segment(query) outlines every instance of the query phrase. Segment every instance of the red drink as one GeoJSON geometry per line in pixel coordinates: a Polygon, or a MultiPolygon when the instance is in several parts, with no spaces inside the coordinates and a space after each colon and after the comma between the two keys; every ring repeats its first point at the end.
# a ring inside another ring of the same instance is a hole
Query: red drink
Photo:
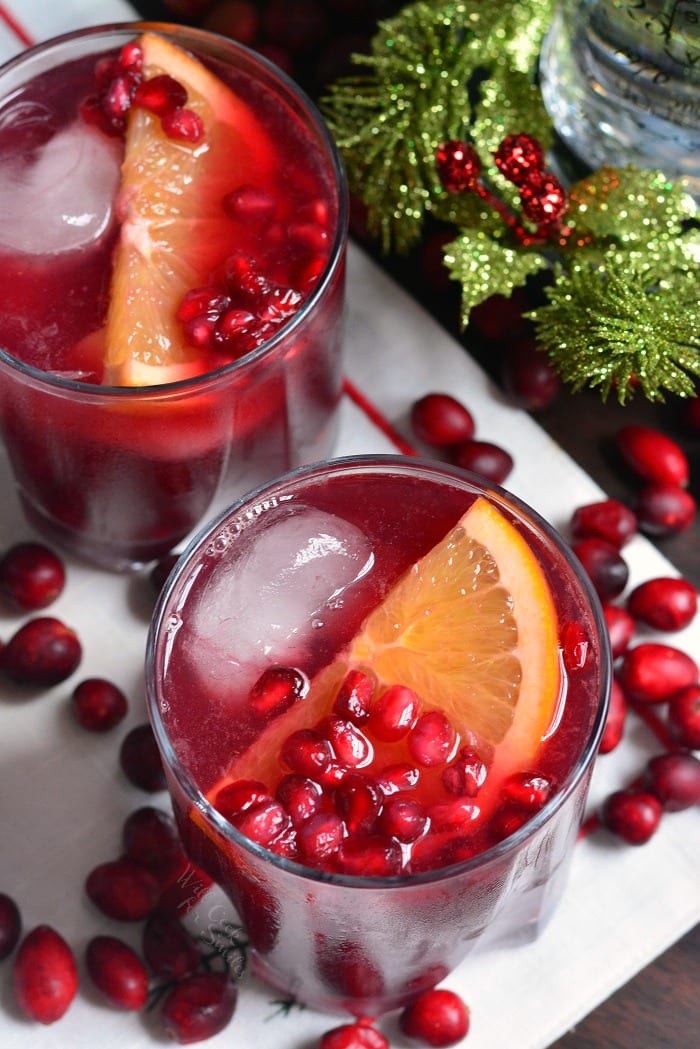
{"type": "Polygon", "coordinates": [[[41,531],[75,552],[114,568],[160,557],[183,538],[219,498],[221,503],[294,465],[320,457],[329,450],[339,393],[345,228],[344,184],[330,138],[309,102],[280,73],[236,44],[198,31],[169,27],[127,27],[119,30],[87,30],[31,50],[6,66],[0,78],[0,150],[0,278],[0,368],[3,374],[2,430],[24,507],[41,531]],[[187,86],[188,104],[175,109],[202,115],[202,138],[184,141],[134,95],[169,63],[187,86]],[[110,127],[104,109],[124,75],[124,44],[142,47],[142,72],[122,127],[110,127]]]}
{"type": "Polygon", "coordinates": [[[436,983],[475,947],[532,938],[548,919],[564,885],[606,708],[609,666],[596,599],[554,532],[513,497],[479,489],[465,474],[432,464],[379,457],[333,463],[285,477],[216,521],[190,549],[160,602],[149,644],[148,695],[181,833],[191,857],[227,890],[248,928],[256,970],[273,985],[313,1005],[370,1015],[401,1004],[436,983]],[[462,669],[471,684],[452,688],[462,669]]]}

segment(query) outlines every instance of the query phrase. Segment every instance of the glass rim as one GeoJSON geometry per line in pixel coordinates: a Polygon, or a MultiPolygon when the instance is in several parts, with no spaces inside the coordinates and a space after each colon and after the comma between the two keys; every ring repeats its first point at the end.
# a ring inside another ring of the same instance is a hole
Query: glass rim
{"type": "Polygon", "coordinates": [[[209,385],[243,372],[270,356],[294,333],[325,295],[342,263],[346,245],[349,220],[349,193],[343,164],[336,144],[317,106],[304,90],[285,72],[264,56],[239,42],[215,32],[169,22],[139,20],[101,24],[67,32],[29,46],[0,65],[0,80],[35,57],[77,40],[110,35],[136,35],[148,31],[184,37],[192,41],[216,43],[222,50],[239,54],[252,64],[262,68],[284,93],[301,104],[303,114],[326,150],[337,201],[337,219],[327,262],[318,281],[293,317],[265,342],[239,359],[202,374],[157,385],[123,386],[93,384],[52,374],[18,359],[0,345],[0,363],[32,380],[35,385],[54,389],[58,392],[89,395],[99,398],[126,398],[175,394],[192,391],[201,392],[209,385]]]}
{"type": "Polygon", "coordinates": [[[390,454],[367,454],[339,457],[299,467],[261,486],[237,500],[198,530],[181,554],[159,595],[149,627],[146,649],[146,699],[150,721],[162,754],[166,755],[167,769],[189,801],[216,830],[223,840],[229,840],[255,857],[302,879],[351,888],[406,888],[434,883],[486,867],[520,848],[546,825],[572,794],[594,761],[608,711],[612,673],[612,659],[600,600],[582,566],[560,533],[536,511],[517,496],[498,485],[487,483],[469,471],[430,459],[390,454]],[[160,715],[160,690],[156,672],[161,669],[156,663],[158,642],[172,595],[201,548],[227,522],[281,488],[287,489],[308,478],[341,473],[383,472],[387,471],[451,479],[464,488],[486,496],[535,527],[541,538],[560,555],[574,576],[591,610],[598,643],[599,667],[597,705],[585,744],[576,762],[556,792],[531,819],[506,838],[475,856],[432,870],[388,876],[352,875],[320,871],[279,855],[246,837],[222,816],[206,798],[183,766],[171,742],[160,715]]]}

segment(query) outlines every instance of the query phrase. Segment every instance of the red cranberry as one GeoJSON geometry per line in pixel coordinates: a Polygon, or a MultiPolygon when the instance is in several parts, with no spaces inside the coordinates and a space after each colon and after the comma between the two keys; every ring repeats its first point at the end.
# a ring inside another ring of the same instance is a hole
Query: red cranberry
{"type": "Polygon", "coordinates": [[[479,755],[470,748],[466,747],[461,749],[457,757],[442,773],[442,783],[448,793],[458,796],[476,797],[486,778],[488,770],[486,765],[479,755]]]}
{"type": "Polygon", "coordinates": [[[191,976],[176,984],[164,998],[161,1010],[161,1017],[165,1032],[169,1037],[180,1044],[188,1044],[210,1038],[224,1030],[233,1016],[237,1000],[237,988],[227,973],[209,972],[191,976]]]}
{"type": "Polygon", "coordinates": [[[156,912],[149,917],[144,926],[142,936],[142,948],[145,961],[156,976],[167,982],[180,980],[195,973],[200,961],[200,955],[196,942],[178,919],[172,916],[156,912]]]}
{"type": "Polygon", "coordinates": [[[62,562],[56,554],[43,544],[32,542],[22,542],[8,549],[0,560],[0,590],[15,606],[24,611],[34,611],[47,607],[59,596],[65,586],[65,570],[62,562]]]}
{"type": "Polygon", "coordinates": [[[362,1021],[356,1023],[342,1025],[325,1033],[320,1040],[318,1049],[389,1049],[390,1043],[377,1029],[362,1021]]]}
{"type": "Polygon", "coordinates": [[[350,875],[372,877],[388,877],[401,873],[402,855],[400,845],[392,839],[380,834],[365,835],[359,834],[345,838],[341,844],[338,855],[343,871],[350,875]]]}
{"type": "Polygon", "coordinates": [[[629,573],[627,564],[616,547],[605,540],[597,538],[587,538],[573,545],[573,549],[600,598],[605,601],[609,600],[621,594],[627,584],[629,573]]]}
{"type": "Polygon", "coordinates": [[[116,685],[104,679],[98,678],[88,678],[77,685],[72,694],[72,711],[79,724],[85,729],[95,732],[105,732],[117,725],[127,713],[128,705],[125,695],[116,685]]]}
{"type": "Polygon", "coordinates": [[[167,813],[151,806],[144,806],[133,811],[125,820],[122,831],[122,841],[127,858],[147,868],[160,882],[172,872],[181,855],[181,844],[174,819],[167,813]]]}
{"type": "Polygon", "coordinates": [[[21,916],[17,905],[9,895],[0,892],[0,961],[10,955],[18,942],[21,931],[21,916]]]}
{"type": "Polygon", "coordinates": [[[645,777],[645,786],[662,804],[666,811],[680,811],[691,807],[700,803],[700,762],[693,754],[677,752],[658,755],[648,762],[645,777]]]}
{"type": "Polygon", "coordinates": [[[637,532],[637,519],[632,510],[616,499],[607,499],[602,501],[581,506],[575,510],[571,520],[571,534],[575,541],[593,537],[603,539],[619,549],[629,541],[637,532]]]}
{"type": "Polygon", "coordinates": [[[602,607],[606,623],[613,657],[615,659],[626,651],[634,635],[635,623],[628,611],[620,606],[610,604],[606,604],[602,607]]]}
{"type": "Polygon", "coordinates": [[[624,461],[637,476],[646,482],[686,487],[689,480],[689,467],[686,455],[677,443],[663,433],[650,427],[639,425],[629,425],[622,428],[617,435],[617,446],[624,461]]]}
{"type": "Polygon", "coordinates": [[[64,1015],[75,997],[78,985],[77,967],[73,952],[60,934],[48,925],[39,925],[30,931],[22,942],[14,961],[13,976],[14,993],[18,1006],[27,1017],[43,1024],[52,1024],[64,1015]]]}
{"type": "Polygon", "coordinates": [[[653,642],[639,644],[625,653],[619,673],[620,682],[627,696],[640,702],[651,704],[666,702],[673,695],[683,689],[696,684],[700,679],[698,667],[692,658],[677,648],[653,642]]]}
{"type": "Polygon", "coordinates": [[[681,689],[670,697],[668,708],[668,722],[670,731],[673,738],[679,745],[693,749],[700,749],[700,685],[694,684],[681,689]]]}
{"type": "Polygon", "coordinates": [[[453,463],[460,468],[470,471],[485,479],[497,484],[502,484],[512,471],[514,463],[510,454],[498,445],[484,441],[470,440],[457,446],[452,450],[450,458],[453,463]]]}
{"type": "Polygon", "coordinates": [[[420,705],[420,699],[412,689],[401,685],[393,685],[386,689],[377,699],[370,710],[369,727],[374,736],[379,740],[385,742],[395,742],[407,736],[416,721],[420,705]]]}
{"type": "Polygon", "coordinates": [[[502,368],[502,379],[503,385],[511,401],[522,409],[533,412],[542,411],[551,405],[559,395],[562,385],[561,381],[551,367],[546,353],[541,350],[534,339],[524,339],[516,342],[509,347],[504,358],[502,368]]]}
{"type": "Polygon", "coordinates": [[[120,749],[120,762],[122,770],[131,783],[143,790],[152,793],[165,789],[166,781],[161,759],[152,729],[147,722],[134,728],[125,736],[120,749]]]}
{"type": "Polygon", "coordinates": [[[375,691],[375,682],[366,674],[357,670],[350,670],[345,677],[337,693],[332,711],[342,717],[346,717],[358,724],[363,723],[368,718],[375,691]]]}
{"type": "Polygon", "coordinates": [[[135,951],[124,942],[113,936],[101,935],[95,937],[88,942],[86,950],[86,968],[92,982],[113,1007],[136,1011],[143,1008],[147,1000],[149,981],[148,974],[145,966],[135,951]]]}
{"type": "Polygon", "coordinates": [[[692,525],[696,510],[695,499],[684,489],[678,486],[667,484],[650,484],[643,489],[639,495],[636,511],[640,530],[652,536],[663,537],[680,533],[692,525]]]}
{"type": "Polygon", "coordinates": [[[429,767],[440,764],[447,761],[454,746],[456,738],[455,730],[446,715],[442,711],[432,710],[422,715],[417,721],[409,734],[407,743],[410,755],[420,766],[429,767]]]}
{"type": "Polygon", "coordinates": [[[599,752],[603,754],[613,751],[619,744],[623,736],[627,712],[627,706],[624,691],[614,678],[611,687],[610,704],[599,748],[599,752]]]}
{"type": "Polygon", "coordinates": [[[673,577],[659,577],[648,581],[636,587],[630,594],[627,601],[627,608],[634,618],[658,630],[670,632],[681,630],[691,622],[697,611],[697,592],[694,586],[684,579],[673,577]]]}
{"type": "Polygon", "coordinates": [[[252,708],[261,715],[279,715],[305,696],[308,691],[309,683],[305,675],[295,668],[278,666],[273,666],[264,671],[251,690],[250,695],[250,703],[252,708]]]}
{"type": "Polygon", "coordinates": [[[86,880],[85,887],[87,894],[101,912],[112,919],[122,921],[140,921],[149,916],[155,909],[158,903],[160,892],[158,882],[149,871],[130,860],[119,860],[103,863],[92,870],[86,880]]]}
{"type": "Polygon", "coordinates": [[[660,801],[648,791],[629,789],[611,794],[604,803],[601,814],[602,823],[614,834],[629,844],[638,845],[646,843],[655,832],[659,824],[663,810],[660,801]]]}
{"type": "Polygon", "coordinates": [[[444,447],[470,440],[475,432],[474,420],[468,409],[455,398],[445,393],[429,393],[414,403],[411,410],[411,426],[417,438],[426,444],[438,447],[444,447]]]}
{"type": "Polygon", "coordinates": [[[149,111],[160,117],[184,106],[187,100],[187,91],[181,83],[167,74],[162,74],[150,78],[140,83],[136,88],[133,99],[133,104],[149,111]]]}
{"type": "Polygon", "coordinates": [[[192,110],[185,108],[178,108],[164,114],[161,119],[161,125],[164,132],[170,139],[196,144],[204,138],[204,125],[201,117],[192,110]]]}
{"type": "Polygon", "coordinates": [[[321,812],[311,817],[299,828],[298,835],[299,844],[306,860],[317,866],[321,865],[338,851],[344,835],[344,827],[341,818],[333,813],[325,813],[321,812]]]}
{"type": "Polygon", "coordinates": [[[425,831],[427,826],[427,817],[422,807],[416,802],[406,797],[396,796],[387,798],[379,818],[379,828],[389,837],[394,838],[403,843],[411,843],[417,840],[425,831]]]}
{"type": "Polygon", "coordinates": [[[290,774],[283,777],[277,787],[276,796],[290,815],[293,825],[297,827],[317,813],[321,805],[323,796],[321,787],[311,779],[297,774],[290,774]]]}
{"type": "Polygon", "coordinates": [[[445,1047],[455,1045],[468,1034],[470,1019],[469,1009],[458,995],[448,990],[436,988],[424,992],[402,1011],[399,1018],[399,1025],[403,1033],[431,1047],[445,1047]]]}
{"type": "Polygon", "coordinates": [[[37,687],[49,687],[61,682],[70,676],[79,665],[82,655],[81,645],[75,632],[59,620],[52,617],[38,617],[28,621],[15,632],[0,653],[0,665],[5,673],[19,684],[37,687]]]}

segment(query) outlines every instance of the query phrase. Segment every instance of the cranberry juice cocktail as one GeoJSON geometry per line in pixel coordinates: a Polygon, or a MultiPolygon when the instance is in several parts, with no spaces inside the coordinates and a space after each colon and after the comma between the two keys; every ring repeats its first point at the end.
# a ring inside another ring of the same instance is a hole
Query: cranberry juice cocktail
{"type": "Polygon", "coordinates": [[[262,490],[209,527],[189,549],[159,604],[149,640],[148,684],[151,715],[165,762],[181,834],[192,859],[226,888],[247,927],[257,971],[273,985],[313,1005],[371,1015],[404,1002],[443,978],[473,947],[535,936],[560,896],[575,840],[607,701],[609,669],[596,599],[555,534],[513,497],[483,490],[459,470],[390,457],[345,460],[300,471],[262,490]]]}
{"type": "Polygon", "coordinates": [[[346,212],[343,179],[330,138],[310,103],[272,66],[229,40],[178,27],[144,25],[83,31],[33,49],[7,65],[0,75],[0,348],[2,432],[25,509],[42,531],[75,551],[112,567],[147,561],[167,551],[196,525],[218,495],[222,503],[295,465],[321,457],[329,451],[340,385],[340,345],[346,212]]]}

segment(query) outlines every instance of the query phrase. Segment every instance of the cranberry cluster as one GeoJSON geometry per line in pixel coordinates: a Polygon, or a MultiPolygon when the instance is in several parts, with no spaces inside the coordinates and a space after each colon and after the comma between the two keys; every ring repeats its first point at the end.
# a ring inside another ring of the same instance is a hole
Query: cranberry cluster
{"type": "Polygon", "coordinates": [[[500,446],[489,441],[475,439],[476,426],[471,412],[460,402],[450,394],[432,391],[415,402],[411,408],[410,419],[413,432],[419,441],[445,456],[455,465],[468,470],[491,482],[502,484],[513,470],[514,462],[510,453],[500,446]]]}

